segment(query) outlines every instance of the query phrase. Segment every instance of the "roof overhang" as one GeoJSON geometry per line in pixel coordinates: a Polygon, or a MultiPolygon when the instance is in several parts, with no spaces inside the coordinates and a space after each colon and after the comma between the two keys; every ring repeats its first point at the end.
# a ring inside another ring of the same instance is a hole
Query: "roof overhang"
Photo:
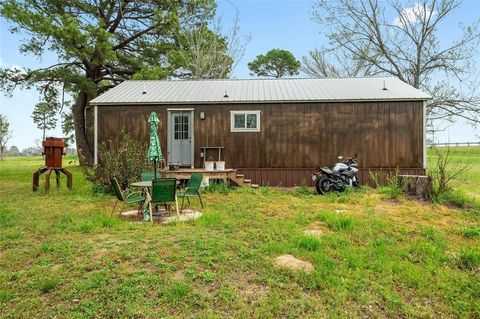
{"type": "Polygon", "coordinates": [[[100,106],[124,106],[129,105],[133,106],[138,105],[138,106],[143,105],[206,105],[229,104],[276,104],[299,103],[349,103],[372,102],[398,102],[403,101],[407,102],[416,101],[426,101],[431,100],[431,97],[427,98],[413,98],[383,99],[366,99],[344,100],[286,100],[250,101],[175,101],[167,102],[163,101],[155,102],[150,101],[146,102],[145,101],[137,102],[90,102],[89,105],[100,106]]]}

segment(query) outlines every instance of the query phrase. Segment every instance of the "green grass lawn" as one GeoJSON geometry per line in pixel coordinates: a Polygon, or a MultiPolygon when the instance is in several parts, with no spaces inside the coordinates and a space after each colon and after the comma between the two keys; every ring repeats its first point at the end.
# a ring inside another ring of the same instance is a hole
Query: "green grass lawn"
{"type": "MultiPolygon", "coordinates": [[[[42,162],[41,158],[13,158],[0,162],[0,318],[149,318],[172,317],[223,318],[227,317],[252,318],[397,317],[480,317],[480,209],[466,210],[408,200],[402,197],[394,201],[370,189],[349,193],[318,196],[311,189],[301,188],[289,191],[271,188],[226,190],[221,188],[203,195],[207,204],[202,217],[195,221],[160,226],[123,221],[109,215],[114,200],[113,196],[94,194],[78,168],[71,167],[74,177],[74,191],[67,191],[64,178],[60,190],[53,186],[50,195],[31,191],[32,173],[42,162]],[[289,253],[314,265],[313,273],[295,273],[273,267],[274,257],[289,253]],[[314,226],[322,228],[324,234],[318,238],[307,236],[302,232],[314,226]]],[[[475,161],[476,171],[466,188],[473,193],[480,188],[479,161],[475,161]]],[[[480,152],[476,148],[474,153],[465,149],[464,157],[478,158],[480,152]]]]}

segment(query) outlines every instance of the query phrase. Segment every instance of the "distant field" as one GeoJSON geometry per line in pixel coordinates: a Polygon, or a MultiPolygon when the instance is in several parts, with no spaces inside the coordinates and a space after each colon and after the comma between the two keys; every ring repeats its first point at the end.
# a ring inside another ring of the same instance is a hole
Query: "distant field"
{"type": "MultiPolygon", "coordinates": [[[[450,150],[452,157],[451,163],[454,165],[460,164],[461,165],[468,165],[470,168],[454,184],[455,188],[464,190],[468,194],[476,197],[480,197],[480,146],[471,146],[469,147],[451,147],[450,150]]],[[[428,149],[428,161],[429,166],[434,164],[437,158],[434,151],[428,149]]],[[[444,153],[448,149],[444,147],[439,147],[436,149],[444,153]]]]}

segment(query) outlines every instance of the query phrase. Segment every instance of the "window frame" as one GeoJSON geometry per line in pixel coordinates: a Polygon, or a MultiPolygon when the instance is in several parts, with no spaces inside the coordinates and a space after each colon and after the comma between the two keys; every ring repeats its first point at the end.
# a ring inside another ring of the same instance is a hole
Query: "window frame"
{"type": "Polygon", "coordinates": [[[261,128],[261,111],[259,110],[231,110],[230,113],[230,121],[231,125],[230,126],[231,132],[259,132],[261,131],[260,126],[261,128]],[[257,127],[255,128],[246,128],[248,127],[240,128],[236,128],[235,125],[235,115],[244,115],[245,119],[245,127],[247,124],[247,116],[249,115],[252,114],[256,115],[257,123],[257,127]]]}

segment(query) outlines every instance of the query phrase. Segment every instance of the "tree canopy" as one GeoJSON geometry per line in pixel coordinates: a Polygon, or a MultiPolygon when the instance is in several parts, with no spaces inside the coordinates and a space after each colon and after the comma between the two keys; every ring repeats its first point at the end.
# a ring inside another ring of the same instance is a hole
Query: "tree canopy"
{"type": "Polygon", "coordinates": [[[314,9],[314,19],[322,26],[322,33],[329,39],[330,47],[312,51],[309,57],[304,57],[302,70],[310,75],[322,77],[327,76],[387,75],[395,77],[429,93],[433,98],[427,105],[427,115],[430,126],[434,120],[453,120],[461,118],[475,125],[480,124],[480,98],[476,90],[479,78],[474,59],[478,54],[478,47],[480,43],[479,20],[469,26],[461,26],[462,34],[450,43],[439,38],[439,30],[445,22],[460,5],[460,0],[422,0],[406,7],[405,2],[393,1],[365,0],[354,1],[346,0],[317,0],[314,9]]]}
{"type": "Polygon", "coordinates": [[[255,75],[259,76],[268,77],[280,78],[288,75],[290,76],[297,75],[299,71],[301,65],[299,61],[295,59],[292,53],[286,50],[276,49],[272,49],[264,55],[258,55],[252,62],[248,63],[248,68],[252,71],[251,75],[255,75]]]}
{"type": "MultiPolygon", "coordinates": [[[[126,0],[74,1],[46,0],[5,0],[0,5],[0,15],[14,25],[10,32],[22,32],[27,36],[20,49],[21,53],[41,58],[47,52],[53,52],[58,57],[58,63],[40,69],[17,68],[0,70],[0,88],[9,93],[16,87],[29,88],[36,87],[43,95],[43,99],[49,103],[58,103],[63,91],[75,96],[75,102],[72,106],[77,147],[85,164],[92,164],[92,147],[88,142],[84,113],[90,100],[106,90],[127,79],[162,79],[183,74],[190,68],[189,49],[183,33],[184,25],[189,25],[189,30],[197,30],[210,40],[218,35],[208,32],[208,24],[214,16],[216,7],[214,0],[160,0],[140,1],[126,0]]],[[[221,50],[225,50],[226,43],[219,40],[221,50]]]]}
{"type": "Polygon", "coordinates": [[[56,115],[57,113],[55,108],[45,102],[40,102],[36,104],[32,113],[32,118],[38,129],[42,130],[42,141],[45,140],[46,131],[52,129],[56,128],[57,120],[56,115]]]}

